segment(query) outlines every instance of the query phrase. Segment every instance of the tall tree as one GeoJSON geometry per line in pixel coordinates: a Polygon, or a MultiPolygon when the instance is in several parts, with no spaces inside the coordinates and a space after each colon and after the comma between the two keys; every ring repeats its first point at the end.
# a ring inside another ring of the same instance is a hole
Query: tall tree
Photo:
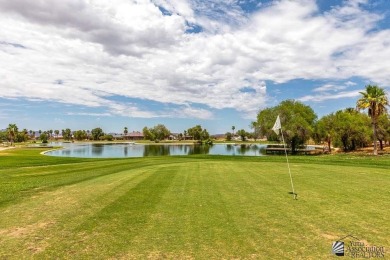
{"type": "Polygon", "coordinates": [[[142,131],[143,133],[144,139],[147,140],[154,140],[155,138],[155,137],[151,132],[149,128],[145,126],[142,131]]]}
{"type": "Polygon", "coordinates": [[[233,137],[234,135],[235,126],[232,126],[232,127],[233,137]]]}
{"type": "Polygon", "coordinates": [[[253,129],[253,137],[255,141],[260,137],[260,128],[257,123],[258,122],[250,122],[252,123],[248,126],[252,129],[253,129]]]}
{"type": "Polygon", "coordinates": [[[28,131],[27,129],[23,129],[22,131],[17,133],[16,136],[16,137],[15,141],[18,142],[26,142],[29,138],[28,131]]]}
{"type": "Polygon", "coordinates": [[[322,142],[323,141],[327,143],[327,149],[330,154],[331,152],[331,147],[333,140],[336,136],[336,132],[334,128],[335,124],[336,117],[335,114],[331,113],[331,114],[324,116],[319,120],[316,123],[314,128],[313,139],[318,143],[322,142]]]}
{"type": "Polygon", "coordinates": [[[268,140],[277,140],[277,136],[272,130],[272,128],[278,115],[280,115],[283,133],[286,143],[291,149],[292,153],[296,153],[296,149],[306,141],[309,139],[313,131],[314,124],[317,117],[312,108],[298,101],[292,100],[286,100],[281,102],[278,106],[265,109],[259,112],[257,119],[257,123],[260,128],[261,134],[266,136],[268,140]]]}
{"type": "Polygon", "coordinates": [[[63,130],[63,139],[67,141],[71,140],[72,136],[72,134],[71,129],[67,128],[68,129],[63,130]]]}
{"type": "Polygon", "coordinates": [[[41,134],[39,138],[42,142],[43,144],[48,143],[48,137],[49,137],[47,132],[45,130],[45,132],[41,134]]]}
{"type": "Polygon", "coordinates": [[[207,130],[205,129],[203,129],[201,133],[201,140],[206,140],[210,139],[210,136],[207,130]]]}
{"type": "Polygon", "coordinates": [[[163,140],[169,137],[170,133],[170,132],[166,126],[162,124],[159,124],[153,127],[154,128],[149,129],[152,134],[154,135],[155,139],[155,141],[158,141],[163,140]]]}
{"type": "Polygon", "coordinates": [[[56,136],[56,138],[57,140],[60,132],[59,130],[55,130],[54,132],[56,136]]]}
{"type": "Polygon", "coordinates": [[[373,135],[374,149],[374,155],[377,155],[377,135],[378,119],[381,115],[387,113],[386,108],[389,104],[389,102],[384,89],[379,87],[375,85],[367,85],[365,91],[359,93],[363,96],[357,101],[357,109],[368,109],[368,114],[371,119],[373,135]]]}
{"type": "Polygon", "coordinates": [[[30,137],[31,139],[35,138],[35,131],[31,130],[29,130],[30,137]]]}
{"type": "Polygon", "coordinates": [[[87,134],[85,130],[78,130],[74,132],[74,136],[77,141],[81,141],[86,139],[87,138],[87,134]]]}
{"type": "Polygon", "coordinates": [[[104,136],[104,133],[102,129],[100,128],[95,128],[91,130],[91,133],[93,140],[100,140],[100,137],[104,136]]]}
{"type": "Polygon", "coordinates": [[[257,123],[261,135],[266,137],[268,141],[278,141],[278,138],[276,134],[271,129],[276,119],[278,114],[277,107],[272,107],[270,108],[266,108],[260,111],[257,116],[257,123]]]}
{"type": "Polygon", "coordinates": [[[126,127],[124,127],[124,135],[127,136],[128,132],[128,128],[126,127]]]}
{"type": "Polygon", "coordinates": [[[144,140],[150,140],[158,142],[158,141],[163,140],[169,137],[170,133],[170,132],[163,124],[159,124],[151,128],[147,128],[146,125],[143,129],[144,140]]]}
{"type": "Polygon", "coordinates": [[[390,119],[387,114],[382,114],[378,119],[377,138],[378,138],[380,146],[380,150],[383,150],[383,142],[385,142],[390,139],[390,119]]]}
{"type": "Polygon", "coordinates": [[[183,134],[181,133],[178,134],[178,139],[179,141],[183,140],[183,134]]]}
{"type": "Polygon", "coordinates": [[[226,141],[231,141],[232,139],[232,133],[228,132],[224,135],[226,136],[226,141]]]}
{"type": "Polygon", "coordinates": [[[202,141],[206,140],[210,138],[210,136],[207,130],[206,129],[202,129],[202,127],[201,125],[197,125],[193,127],[188,129],[187,131],[188,135],[189,135],[193,137],[193,140],[202,141]]]}
{"type": "Polygon", "coordinates": [[[336,146],[342,147],[344,151],[349,151],[356,150],[357,147],[365,147],[369,143],[370,139],[370,118],[365,114],[359,112],[354,109],[348,108],[346,109],[337,111],[334,115],[334,119],[332,122],[332,129],[335,134],[334,142],[336,146]]]}
{"type": "Polygon", "coordinates": [[[17,128],[16,124],[9,124],[7,129],[8,139],[9,139],[11,143],[11,147],[13,143],[18,132],[18,126],[17,128]]]}
{"type": "Polygon", "coordinates": [[[237,131],[237,135],[241,137],[241,141],[245,141],[248,134],[244,129],[239,130],[237,131]]]}
{"type": "Polygon", "coordinates": [[[202,129],[201,125],[197,125],[193,127],[188,129],[187,131],[190,136],[192,136],[193,140],[201,140],[202,129]]]}

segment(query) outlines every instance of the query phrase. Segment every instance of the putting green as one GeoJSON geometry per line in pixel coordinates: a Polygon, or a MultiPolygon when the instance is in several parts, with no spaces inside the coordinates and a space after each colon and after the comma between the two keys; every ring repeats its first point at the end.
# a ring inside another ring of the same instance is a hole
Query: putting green
{"type": "Polygon", "coordinates": [[[43,156],[36,150],[15,149],[0,152],[0,245],[0,258],[10,259],[31,258],[181,258],[217,259],[226,258],[297,259],[323,259],[331,257],[331,244],[339,238],[351,234],[362,239],[369,245],[376,245],[390,248],[390,189],[389,158],[335,156],[307,157],[291,157],[291,170],[299,200],[293,200],[290,192],[290,182],[286,165],[282,157],[274,156],[265,158],[223,157],[216,156],[174,157],[99,160],[95,159],[55,158],[43,156]]]}

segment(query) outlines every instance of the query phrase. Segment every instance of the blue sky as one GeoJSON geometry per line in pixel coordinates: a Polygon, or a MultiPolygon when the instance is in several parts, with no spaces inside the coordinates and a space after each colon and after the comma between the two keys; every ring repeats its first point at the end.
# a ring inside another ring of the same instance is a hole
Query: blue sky
{"type": "Polygon", "coordinates": [[[224,133],[231,130],[231,126],[248,130],[250,122],[255,120],[258,111],[287,99],[296,99],[312,107],[319,117],[346,107],[354,107],[359,94],[366,84],[376,84],[389,90],[390,84],[390,1],[351,0],[347,1],[325,0],[156,0],[79,0],[57,1],[0,0],[0,129],[14,122],[21,128],[41,130],[70,128],[74,130],[101,127],[107,132],[122,132],[125,126],[131,131],[140,131],[145,126],[151,127],[159,123],[165,124],[172,132],[181,132],[199,123],[212,133],[224,133]]]}

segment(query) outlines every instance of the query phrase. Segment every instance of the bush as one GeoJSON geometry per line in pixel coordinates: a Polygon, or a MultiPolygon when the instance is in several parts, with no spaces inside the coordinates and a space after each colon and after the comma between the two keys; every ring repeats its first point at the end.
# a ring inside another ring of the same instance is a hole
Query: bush
{"type": "Polygon", "coordinates": [[[232,133],[228,132],[224,135],[226,135],[226,141],[231,141],[232,139],[232,133]]]}
{"type": "Polygon", "coordinates": [[[113,141],[113,139],[114,139],[112,135],[104,135],[103,138],[103,140],[109,141],[113,141]]]}
{"type": "Polygon", "coordinates": [[[213,141],[210,139],[209,139],[205,141],[205,144],[209,145],[213,145],[213,141]]]}
{"type": "Polygon", "coordinates": [[[43,133],[39,136],[41,137],[39,137],[43,144],[44,143],[48,143],[48,135],[45,133],[43,133]]]}

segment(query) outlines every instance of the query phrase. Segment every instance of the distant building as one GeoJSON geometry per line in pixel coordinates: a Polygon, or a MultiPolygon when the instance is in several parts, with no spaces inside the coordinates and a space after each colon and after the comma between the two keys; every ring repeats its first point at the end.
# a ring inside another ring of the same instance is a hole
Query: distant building
{"type": "Polygon", "coordinates": [[[171,133],[168,138],[170,140],[178,140],[179,138],[179,133],[171,133]]]}
{"type": "Polygon", "coordinates": [[[218,140],[225,139],[226,139],[226,135],[224,134],[213,134],[215,135],[211,135],[211,137],[218,140]]]}
{"type": "Polygon", "coordinates": [[[133,132],[126,134],[128,135],[123,135],[123,139],[126,140],[143,140],[144,138],[144,136],[142,132],[137,131],[133,131],[133,132]]]}
{"type": "Polygon", "coordinates": [[[115,140],[123,140],[124,138],[123,134],[111,133],[108,134],[111,135],[112,135],[115,140]]]}

